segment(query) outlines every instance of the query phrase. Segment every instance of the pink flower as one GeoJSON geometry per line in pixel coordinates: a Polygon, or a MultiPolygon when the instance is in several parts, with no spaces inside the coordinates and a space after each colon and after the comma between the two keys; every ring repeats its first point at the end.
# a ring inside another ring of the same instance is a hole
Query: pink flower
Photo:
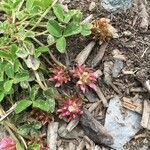
{"type": "Polygon", "coordinates": [[[69,79],[69,76],[67,71],[64,67],[60,66],[55,66],[55,67],[52,72],[53,72],[53,77],[49,78],[50,81],[54,81],[56,83],[55,86],[56,87],[60,87],[63,83],[67,83],[69,79]]]}
{"type": "Polygon", "coordinates": [[[71,120],[76,118],[78,116],[82,114],[82,101],[81,99],[74,96],[69,98],[64,99],[61,105],[61,106],[57,111],[59,114],[59,118],[62,119],[62,118],[68,120],[66,121],[71,121],[71,120]]]}
{"type": "Polygon", "coordinates": [[[15,141],[8,137],[3,139],[0,141],[0,150],[16,150],[16,145],[15,141]]]}
{"type": "Polygon", "coordinates": [[[96,92],[96,87],[95,83],[97,79],[97,75],[92,71],[89,69],[84,65],[78,65],[78,64],[75,66],[77,67],[72,70],[71,69],[71,73],[72,73],[74,78],[78,79],[77,84],[83,92],[84,93],[88,90],[88,86],[89,87],[95,90],[96,92]]]}

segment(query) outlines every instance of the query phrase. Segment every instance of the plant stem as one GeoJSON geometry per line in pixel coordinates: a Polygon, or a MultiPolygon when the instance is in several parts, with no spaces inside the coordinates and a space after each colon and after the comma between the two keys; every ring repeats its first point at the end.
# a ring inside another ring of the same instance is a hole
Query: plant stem
{"type": "MultiPolygon", "coordinates": [[[[17,141],[20,146],[21,147],[22,147],[18,139],[12,131],[13,131],[18,134],[18,135],[18,136],[21,140],[26,148],[27,148],[27,146],[24,140],[21,135],[19,135],[18,133],[18,129],[15,127],[16,126],[11,123],[10,122],[8,118],[5,122],[4,120],[3,123],[1,121],[0,123],[3,124],[6,129],[15,141],[17,141]]],[[[0,106],[0,116],[2,116],[6,114],[1,105],[0,106]]]]}
{"type": "MultiPolygon", "coordinates": [[[[62,66],[65,68],[67,67],[65,66],[55,58],[55,56],[50,52],[52,51],[48,51],[50,56],[51,56],[52,59],[57,65],[62,66]]],[[[40,41],[35,38],[31,38],[41,46],[44,46],[44,44],[40,42],[40,41]]],[[[47,47],[48,47],[48,46],[47,45],[47,47]]]]}
{"type": "Polygon", "coordinates": [[[52,7],[58,0],[55,0],[50,7],[48,7],[41,17],[39,19],[35,25],[30,29],[30,31],[36,28],[38,24],[39,24],[49,11],[52,7]]]}
{"type": "Polygon", "coordinates": [[[47,89],[47,84],[46,87],[44,86],[37,71],[34,71],[34,73],[38,83],[43,90],[46,91],[47,89]]]}
{"type": "Polygon", "coordinates": [[[47,30],[40,33],[38,33],[34,36],[46,35],[45,34],[49,32],[47,30]]]}

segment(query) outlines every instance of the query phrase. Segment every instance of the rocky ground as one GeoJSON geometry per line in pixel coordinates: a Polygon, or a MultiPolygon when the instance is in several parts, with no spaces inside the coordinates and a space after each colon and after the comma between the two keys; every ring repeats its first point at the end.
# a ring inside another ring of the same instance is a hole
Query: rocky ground
{"type": "MultiPolygon", "coordinates": [[[[150,149],[150,117],[147,112],[150,107],[149,100],[150,96],[149,85],[146,84],[150,78],[150,47],[149,49],[150,30],[147,25],[146,18],[149,13],[150,15],[150,2],[144,3],[134,1],[134,2],[131,8],[125,11],[119,11],[115,13],[109,13],[102,7],[99,0],[93,0],[92,2],[89,0],[65,0],[61,2],[67,7],[80,9],[84,14],[84,18],[93,15],[93,20],[98,18],[105,17],[111,19],[111,24],[118,30],[119,38],[110,41],[109,43],[100,45],[96,43],[85,63],[88,66],[92,68],[101,70],[98,85],[104,97],[103,99],[99,99],[99,95],[90,92],[86,95],[85,103],[85,107],[92,115],[84,118],[84,114],[78,125],[78,119],[68,125],[67,123],[61,122],[59,124],[58,131],[59,139],[57,145],[59,150],[80,150],[84,149],[91,150],[106,150],[111,149],[111,141],[110,136],[107,140],[107,134],[113,134],[116,139],[115,146],[121,145],[120,142],[122,138],[125,138],[124,150],[146,150],[150,149]],[[100,62],[95,65],[93,61],[97,58],[97,54],[100,62]],[[144,117],[148,120],[147,126],[143,126],[145,122],[144,117]],[[105,100],[107,100],[108,107],[103,107],[105,103],[105,100]],[[145,7],[148,14],[145,14],[143,6],[145,7]],[[103,130],[103,126],[106,127],[108,132],[103,130]],[[113,120],[114,118],[118,118],[118,122],[113,120]],[[120,141],[116,137],[120,135],[120,141]],[[103,142],[104,146],[98,144],[103,142]],[[120,126],[125,127],[120,130],[120,126]],[[117,105],[117,100],[119,100],[117,105]],[[115,114],[111,116],[114,112],[115,114]],[[132,125],[132,127],[128,126],[132,125]],[[116,128],[112,127],[116,126],[116,128]]],[[[68,55],[67,63],[70,65],[74,62],[78,54],[92,41],[92,37],[82,38],[76,38],[74,37],[69,40],[68,55]]],[[[119,147],[118,150],[123,148],[119,147]]]]}

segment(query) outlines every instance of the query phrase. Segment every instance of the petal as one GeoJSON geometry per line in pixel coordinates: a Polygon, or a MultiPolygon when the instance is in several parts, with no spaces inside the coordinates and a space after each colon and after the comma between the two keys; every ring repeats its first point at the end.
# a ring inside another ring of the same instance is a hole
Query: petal
{"type": "Polygon", "coordinates": [[[94,90],[96,91],[97,89],[96,90],[96,85],[93,83],[89,83],[88,86],[94,90]]]}
{"type": "Polygon", "coordinates": [[[55,87],[60,87],[61,85],[61,83],[57,83],[56,82],[55,87]]]}
{"type": "Polygon", "coordinates": [[[82,85],[80,85],[80,87],[83,93],[84,93],[88,90],[86,90],[86,86],[82,85]]]}

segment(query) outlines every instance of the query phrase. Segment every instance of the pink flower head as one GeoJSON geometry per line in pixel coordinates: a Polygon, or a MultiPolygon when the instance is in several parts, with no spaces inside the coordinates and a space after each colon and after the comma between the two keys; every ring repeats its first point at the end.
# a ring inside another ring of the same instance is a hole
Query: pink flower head
{"type": "Polygon", "coordinates": [[[68,120],[66,121],[71,121],[72,119],[76,119],[75,118],[83,113],[82,110],[82,99],[78,98],[74,96],[69,98],[64,99],[61,105],[61,106],[57,111],[59,114],[59,118],[62,119],[62,118],[68,120]]]}
{"type": "Polygon", "coordinates": [[[53,77],[49,78],[50,81],[54,81],[56,83],[55,86],[56,87],[60,87],[63,83],[67,83],[69,79],[69,76],[67,70],[62,66],[56,66],[55,64],[55,68],[53,70],[53,77]]]}
{"type": "Polygon", "coordinates": [[[83,92],[84,93],[88,90],[88,86],[89,87],[95,90],[96,92],[96,87],[95,83],[97,79],[97,75],[92,71],[89,69],[84,65],[78,65],[78,64],[75,66],[77,67],[72,70],[71,69],[71,73],[72,73],[74,78],[78,79],[77,84],[77,86],[79,86],[83,92]]]}
{"type": "Polygon", "coordinates": [[[16,150],[16,145],[15,141],[8,137],[3,139],[0,141],[0,150],[16,150]]]}

